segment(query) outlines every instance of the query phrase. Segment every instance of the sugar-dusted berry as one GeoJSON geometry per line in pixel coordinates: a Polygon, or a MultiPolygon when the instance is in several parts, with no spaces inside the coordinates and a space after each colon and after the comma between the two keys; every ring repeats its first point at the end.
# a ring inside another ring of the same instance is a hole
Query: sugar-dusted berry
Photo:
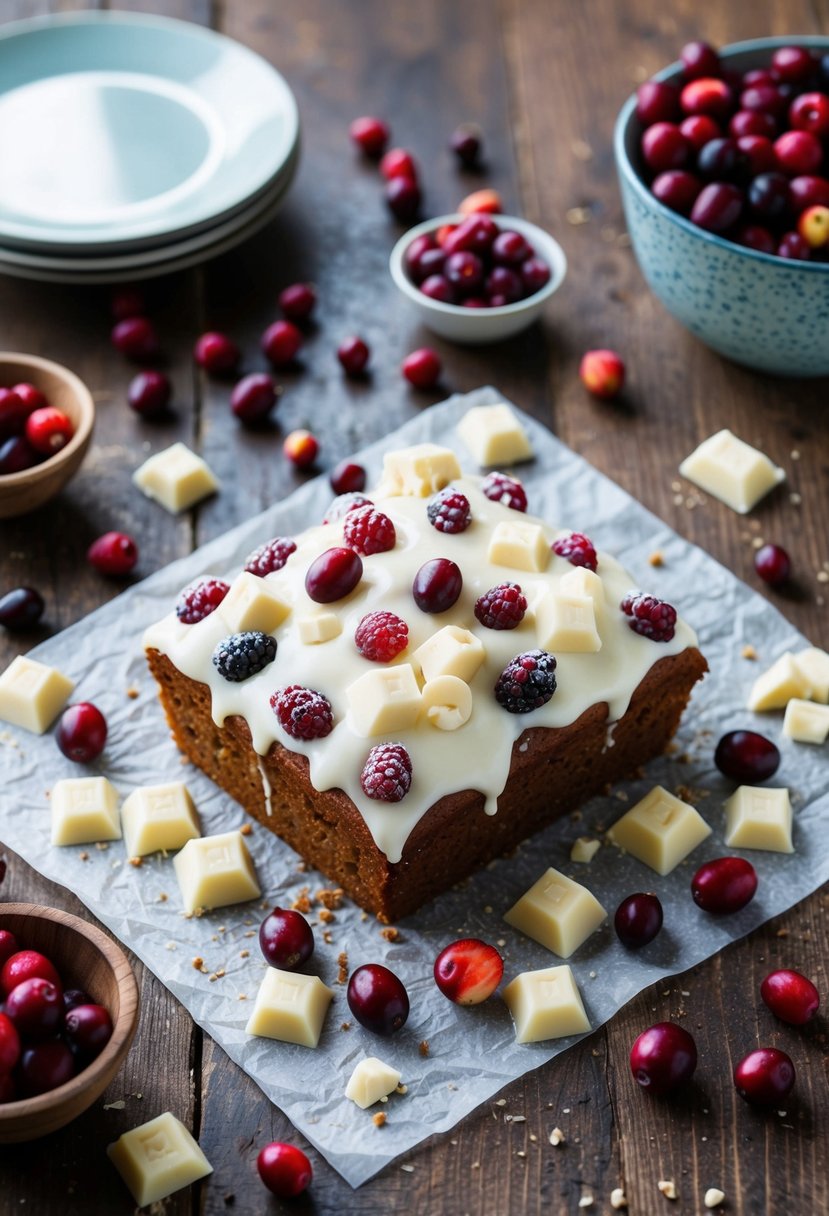
{"type": "Polygon", "coordinates": [[[481,489],[487,498],[520,512],[527,512],[527,499],[526,492],[522,484],[516,479],[508,475],[498,472],[491,472],[482,480],[481,489]]]}
{"type": "Polygon", "coordinates": [[[474,610],[477,620],[487,628],[495,630],[508,630],[516,628],[523,618],[527,609],[527,601],[519,584],[508,582],[494,586],[477,600],[474,610]]]}
{"type": "Polygon", "coordinates": [[[412,767],[410,756],[404,746],[398,743],[384,743],[371,748],[362,771],[360,781],[363,792],[371,799],[393,803],[400,802],[406,795],[411,787],[412,767]]]}
{"type": "Polygon", "coordinates": [[[343,538],[346,545],[358,553],[364,556],[385,552],[393,549],[396,541],[396,534],[394,525],[390,518],[370,504],[348,511],[345,517],[343,527],[343,538]]]}
{"type": "Polygon", "coordinates": [[[626,595],[620,605],[622,611],[630,618],[629,627],[635,632],[656,642],[668,642],[674,637],[677,612],[671,605],[652,596],[633,590],[626,595]]]}
{"type": "Polygon", "coordinates": [[[292,685],[276,691],[270,698],[270,704],[282,727],[293,739],[312,740],[327,736],[333,728],[333,713],[331,704],[323,694],[309,688],[298,685],[292,685]]]}
{"type": "Polygon", "coordinates": [[[297,547],[293,539],[286,537],[274,537],[263,544],[249,554],[245,561],[244,570],[249,573],[262,577],[282,568],[297,547]]]}
{"type": "Polygon", "coordinates": [[[570,562],[573,566],[586,568],[595,572],[598,564],[596,550],[589,538],[579,532],[574,532],[567,536],[558,538],[551,546],[553,552],[570,562]]]}
{"type": "Polygon", "coordinates": [[[544,650],[536,649],[516,656],[505,668],[496,683],[494,691],[497,702],[510,713],[526,713],[541,707],[550,700],[556,689],[556,658],[544,650]]]}
{"type": "Polygon", "coordinates": [[[227,582],[214,578],[203,578],[185,588],[181,593],[176,605],[177,616],[184,624],[195,624],[211,614],[221,603],[230,589],[227,582]]]}
{"type": "Polygon", "coordinates": [[[456,534],[463,532],[468,528],[471,521],[471,510],[469,500],[459,491],[447,487],[439,492],[427,505],[427,516],[432,526],[441,533],[456,534]]]}
{"type": "Polygon", "coordinates": [[[367,659],[378,662],[389,662],[404,650],[408,644],[408,625],[397,615],[388,611],[374,611],[363,617],[355,632],[355,643],[361,655],[367,659]]]}
{"type": "Polygon", "coordinates": [[[373,505],[372,501],[362,493],[356,492],[348,492],[337,495],[332,501],[321,523],[328,524],[335,522],[359,507],[373,505]]]}

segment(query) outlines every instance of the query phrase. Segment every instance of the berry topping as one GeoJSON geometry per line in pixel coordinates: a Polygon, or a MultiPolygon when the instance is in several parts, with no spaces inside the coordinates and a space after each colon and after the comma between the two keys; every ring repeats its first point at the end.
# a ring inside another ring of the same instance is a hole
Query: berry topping
{"type": "Polygon", "coordinates": [[[244,570],[249,573],[262,577],[283,568],[291,554],[295,552],[297,547],[293,539],[285,537],[274,537],[260,546],[248,555],[245,561],[244,570]]]}
{"type": "Polygon", "coordinates": [[[195,624],[211,614],[221,603],[230,589],[229,584],[222,580],[214,578],[203,578],[183,590],[180,595],[176,605],[176,612],[179,620],[186,624],[195,624]]]}
{"type": "Polygon", "coordinates": [[[661,903],[657,896],[651,893],[635,893],[625,898],[619,905],[615,914],[614,925],[617,935],[624,946],[630,949],[638,949],[650,943],[660,932],[663,922],[663,911],[661,903]]]}
{"type": "Polygon", "coordinates": [[[429,521],[437,531],[447,534],[457,534],[466,530],[471,522],[471,511],[469,502],[465,495],[448,487],[434,497],[427,506],[427,514],[429,521]]]}
{"type": "Polygon", "coordinates": [[[56,741],[60,750],[68,759],[80,763],[89,763],[98,757],[105,746],[108,730],[106,720],[96,706],[88,702],[82,702],[67,707],[61,716],[56,731],[56,741]]]}
{"type": "Polygon", "coordinates": [[[280,1198],[290,1199],[304,1192],[311,1183],[313,1175],[311,1164],[304,1152],[294,1145],[280,1142],[272,1142],[264,1147],[259,1153],[257,1159],[257,1170],[264,1185],[270,1192],[280,1198]]]}
{"type": "Polygon", "coordinates": [[[323,524],[330,524],[342,518],[351,511],[359,507],[373,505],[371,500],[361,493],[355,492],[339,494],[331,503],[323,519],[323,524]]]}
{"type": "Polygon", "coordinates": [[[113,531],[104,534],[94,541],[87,551],[87,560],[100,572],[108,575],[119,576],[127,574],[133,569],[138,559],[138,549],[134,540],[126,534],[113,531]]]}
{"type": "Polygon", "coordinates": [[[775,1048],[762,1048],[751,1052],[738,1063],[734,1071],[734,1083],[738,1093],[745,1101],[755,1105],[777,1105],[787,1097],[794,1085],[796,1076],[792,1059],[784,1052],[775,1048]]]}
{"type": "Polygon", "coordinates": [[[434,976],[437,986],[446,998],[460,1005],[470,1006],[483,1002],[495,991],[503,975],[503,959],[494,947],[478,939],[463,939],[451,943],[440,952],[434,964],[434,976]]]}
{"type": "Polygon", "coordinates": [[[388,551],[394,548],[396,537],[394,525],[389,517],[371,506],[363,506],[348,512],[344,518],[343,535],[345,543],[348,547],[365,556],[388,551]]]}
{"type": "Polygon", "coordinates": [[[417,572],[412,587],[413,598],[421,611],[434,614],[438,614],[449,610],[457,601],[462,590],[463,582],[461,571],[453,561],[442,557],[425,562],[417,572]]]}
{"type": "Polygon", "coordinates": [[[364,964],[356,969],[350,978],[347,989],[347,1000],[353,1016],[367,1029],[377,1034],[388,1036],[402,1028],[409,1015],[409,999],[404,985],[394,973],[380,964],[364,964]]]}
{"type": "Polygon", "coordinates": [[[508,475],[498,472],[491,472],[483,480],[481,484],[481,490],[487,498],[517,511],[526,512],[527,508],[527,497],[523,485],[516,479],[508,475]]]}
{"type": "Polygon", "coordinates": [[[31,628],[40,620],[45,608],[43,597],[35,589],[28,587],[18,587],[7,592],[0,599],[0,625],[11,631],[21,631],[31,628]]]}
{"type": "Polygon", "coordinates": [[[695,1071],[697,1060],[697,1049],[693,1037],[682,1027],[672,1022],[662,1022],[651,1027],[638,1036],[633,1045],[630,1054],[630,1066],[635,1080],[643,1088],[658,1096],[663,1096],[689,1080],[695,1071]]]}
{"type": "Polygon", "coordinates": [[[311,740],[327,736],[333,728],[333,714],[331,705],[327,698],[317,691],[298,685],[293,685],[278,690],[270,697],[270,704],[284,730],[294,739],[311,740]]]}
{"type": "Polygon", "coordinates": [[[803,1025],[812,1019],[818,1011],[820,1000],[817,988],[807,977],[796,971],[782,968],[771,973],[762,982],[760,991],[763,1001],[774,1014],[783,1021],[793,1025],[803,1025]]]}
{"type": "Polygon", "coordinates": [[[495,685],[494,691],[497,702],[510,713],[526,713],[541,707],[550,700],[556,689],[556,660],[554,656],[540,649],[536,649],[515,657],[504,669],[495,685]]]}
{"type": "Polygon", "coordinates": [[[199,337],[194,348],[194,356],[196,363],[212,376],[227,375],[235,371],[240,361],[240,352],[235,342],[226,335],[215,331],[207,331],[199,337]]]}
{"type": "Polygon", "coordinates": [[[305,963],[313,955],[315,943],[312,928],[299,911],[275,907],[262,922],[259,931],[259,943],[265,960],[272,966],[288,970],[293,970],[305,963]]]}
{"type": "Polygon", "coordinates": [[[356,587],[362,576],[363,568],[361,559],[352,549],[344,547],[334,547],[325,551],[314,560],[309,567],[305,579],[305,589],[310,598],[317,603],[332,603],[345,597],[356,587]]]}
{"type": "Polygon", "coordinates": [[[241,682],[260,672],[275,659],[277,647],[276,639],[260,631],[246,631],[228,636],[218,643],[213,654],[213,662],[220,674],[230,682],[241,682]]]}
{"type": "Polygon", "coordinates": [[[771,778],[778,769],[780,762],[780,752],[774,743],[756,732],[739,730],[726,733],[718,742],[715,752],[714,760],[717,767],[723,774],[740,784],[754,785],[771,778]]]}
{"type": "Polygon", "coordinates": [[[558,538],[551,546],[553,552],[570,562],[573,566],[586,568],[595,572],[597,568],[597,554],[592,542],[583,534],[574,531],[568,536],[558,538]]]}
{"type": "Polygon", "coordinates": [[[362,656],[371,661],[389,662],[404,650],[408,644],[408,625],[399,616],[387,611],[375,611],[364,616],[357,627],[354,637],[357,648],[362,656]]]}
{"type": "Polygon", "coordinates": [[[345,372],[349,377],[356,378],[362,375],[370,359],[370,349],[364,340],[358,336],[350,336],[341,343],[337,350],[337,357],[345,372]]]}
{"type": "Polygon", "coordinates": [[[527,601],[520,586],[515,583],[503,583],[492,588],[477,600],[474,610],[477,620],[487,628],[495,630],[505,630],[514,629],[524,617],[527,607],[527,601]]]}
{"type": "Polygon", "coordinates": [[[406,749],[399,743],[383,743],[372,748],[368,755],[360,777],[361,787],[366,796],[375,800],[392,803],[400,802],[406,795],[410,789],[412,777],[412,766],[410,757],[406,749]]]}
{"type": "Polygon", "coordinates": [[[633,631],[656,642],[668,642],[674,637],[677,612],[672,606],[652,596],[633,590],[626,595],[620,605],[621,610],[630,617],[629,626],[633,631]]]}
{"type": "Polygon", "coordinates": [[[363,466],[351,461],[343,460],[330,472],[330,482],[335,494],[340,495],[354,492],[358,493],[364,491],[366,480],[366,472],[363,466]]]}
{"type": "Polygon", "coordinates": [[[695,873],[691,882],[692,895],[696,904],[705,911],[714,914],[731,914],[743,909],[753,898],[757,889],[758,881],[755,869],[747,860],[737,857],[723,857],[704,863],[695,873]]]}

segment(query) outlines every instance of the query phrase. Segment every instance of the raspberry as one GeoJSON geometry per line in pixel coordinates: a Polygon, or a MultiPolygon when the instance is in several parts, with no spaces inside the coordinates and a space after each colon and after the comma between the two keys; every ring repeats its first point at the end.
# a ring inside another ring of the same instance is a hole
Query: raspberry
{"type": "Polygon", "coordinates": [[[282,568],[291,554],[296,551],[297,545],[291,538],[275,537],[260,546],[248,555],[245,561],[244,570],[257,576],[262,577],[282,568]]]}
{"type": "Polygon", "coordinates": [[[474,610],[477,620],[487,628],[495,630],[505,630],[514,629],[522,620],[527,608],[527,601],[520,586],[515,583],[503,583],[492,588],[477,600],[474,610]]]}
{"type": "Polygon", "coordinates": [[[259,631],[247,631],[228,636],[218,643],[213,654],[213,662],[221,675],[230,682],[242,682],[262,670],[273,661],[276,655],[277,645],[276,639],[269,635],[259,631]]]}
{"type": "Polygon", "coordinates": [[[525,489],[519,481],[505,474],[498,472],[492,472],[483,479],[481,486],[482,492],[491,500],[521,512],[527,512],[527,498],[525,489]]]}
{"type": "Polygon", "coordinates": [[[550,700],[556,689],[556,658],[539,648],[514,657],[501,674],[494,689],[497,702],[510,713],[527,713],[544,705],[550,700]]]}
{"type": "Polygon", "coordinates": [[[344,520],[343,535],[345,544],[357,553],[366,556],[390,550],[394,547],[396,540],[396,531],[390,518],[370,505],[365,505],[347,512],[344,520]]]}
{"type": "Polygon", "coordinates": [[[184,624],[193,624],[202,620],[213,612],[221,603],[230,589],[228,583],[214,578],[204,578],[185,588],[181,593],[176,605],[177,616],[184,624]]]}
{"type": "Polygon", "coordinates": [[[361,493],[355,492],[348,492],[335,497],[327,510],[322,522],[328,524],[335,522],[353,510],[359,507],[373,505],[371,500],[361,493]]]}
{"type": "Polygon", "coordinates": [[[327,736],[333,730],[333,714],[331,705],[327,698],[317,691],[298,685],[293,685],[278,690],[270,697],[270,704],[282,727],[294,739],[311,740],[327,736]]]}
{"type": "Polygon", "coordinates": [[[361,786],[367,797],[380,801],[396,803],[401,801],[409,791],[411,785],[412,771],[411,759],[406,749],[400,743],[384,743],[372,748],[367,757],[360,779],[361,786]]]}
{"type": "Polygon", "coordinates": [[[586,568],[595,572],[597,568],[597,556],[595,548],[589,538],[579,532],[572,532],[568,536],[559,538],[550,546],[553,552],[569,561],[573,566],[586,568]]]}
{"type": "Polygon", "coordinates": [[[629,626],[633,631],[656,642],[668,642],[674,637],[677,612],[671,605],[652,596],[642,593],[637,590],[632,590],[625,596],[620,605],[621,610],[630,617],[629,626]]]}
{"type": "Polygon", "coordinates": [[[359,651],[366,659],[379,662],[389,662],[405,649],[408,643],[408,624],[396,615],[386,611],[375,611],[363,617],[355,632],[355,642],[359,651]]]}
{"type": "Polygon", "coordinates": [[[464,494],[450,488],[446,488],[430,501],[427,507],[427,515],[430,523],[441,533],[456,534],[466,531],[471,521],[471,513],[469,501],[464,494]]]}

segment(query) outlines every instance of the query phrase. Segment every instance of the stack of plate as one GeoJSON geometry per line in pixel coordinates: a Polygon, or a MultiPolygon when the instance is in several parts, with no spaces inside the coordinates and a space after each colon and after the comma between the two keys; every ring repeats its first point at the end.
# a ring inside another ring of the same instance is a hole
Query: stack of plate
{"type": "Polygon", "coordinates": [[[221,253],[250,236],[275,215],[293,180],[299,156],[299,120],[295,99],[284,79],[268,63],[238,43],[200,27],[168,19],[128,14],[87,12],[11,24],[0,29],[0,272],[26,278],[75,283],[125,281],[166,273],[221,253]]]}

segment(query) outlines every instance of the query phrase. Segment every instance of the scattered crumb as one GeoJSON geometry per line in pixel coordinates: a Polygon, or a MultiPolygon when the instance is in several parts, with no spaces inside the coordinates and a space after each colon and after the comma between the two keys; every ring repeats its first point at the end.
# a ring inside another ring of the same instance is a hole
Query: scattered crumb
{"type": "Polygon", "coordinates": [[[419,1047],[419,1054],[425,1058],[429,1056],[429,1041],[424,1039],[420,1042],[419,1047]]]}
{"type": "Polygon", "coordinates": [[[138,689],[132,686],[127,689],[126,694],[129,699],[134,700],[138,698],[140,694],[138,689]]]}
{"type": "Polygon", "coordinates": [[[388,926],[381,930],[381,937],[385,939],[388,942],[393,943],[401,939],[399,931],[396,927],[388,926]]]}
{"type": "Polygon", "coordinates": [[[518,1150],[516,1153],[516,1156],[522,1159],[526,1157],[526,1152],[522,1150],[518,1150]]]}
{"type": "Polygon", "coordinates": [[[414,1166],[410,1164],[404,1164],[400,1166],[401,1170],[405,1172],[410,1173],[414,1172],[414,1166]]]}
{"type": "Polygon", "coordinates": [[[713,1187],[708,1189],[705,1193],[703,1201],[706,1208],[714,1208],[722,1204],[725,1198],[724,1192],[718,1188],[713,1187]]]}
{"type": "Polygon", "coordinates": [[[566,1142],[566,1141],[563,1131],[558,1127],[554,1127],[549,1136],[549,1140],[550,1144],[556,1147],[566,1142]]]}
{"type": "Polygon", "coordinates": [[[95,847],[99,852],[107,851],[109,848],[109,843],[102,841],[100,842],[96,842],[95,847]]]}
{"type": "Polygon", "coordinates": [[[239,1001],[243,1001],[247,1000],[247,995],[243,993],[239,994],[237,998],[239,1001]]]}
{"type": "Polygon", "coordinates": [[[250,951],[246,949],[240,952],[240,958],[247,959],[250,955],[250,951]]]}
{"type": "Polygon", "coordinates": [[[791,451],[790,456],[792,460],[796,461],[800,459],[801,454],[799,450],[796,449],[791,451]]]}
{"type": "Polygon", "coordinates": [[[103,1110],[123,1110],[126,1104],[124,1099],[120,1099],[103,1105],[103,1110]]]}
{"type": "Polygon", "coordinates": [[[343,1031],[347,1031],[351,1029],[352,1023],[348,1021],[343,1021],[340,1028],[343,1031]]]}
{"type": "Polygon", "coordinates": [[[470,1168],[473,1169],[479,1169],[480,1167],[480,1161],[476,1161],[472,1163],[471,1164],[470,1168]]]}
{"type": "Polygon", "coordinates": [[[175,942],[168,942],[166,945],[166,949],[169,951],[174,951],[178,948],[175,942]]]}
{"type": "Polygon", "coordinates": [[[581,1196],[578,1202],[578,1207],[581,1209],[587,1208],[593,1205],[594,1199],[592,1193],[587,1192],[581,1196]]]}
{"type": "Polygon", "coordinates": [[[297,897],[291,905],[291,908],[305,914],[311,913],[311,901],[309,895],[310,888],[306,887],[302,889],[297,897]]]}
{"type": "Polygon", "coordinates": [[[326,945],[333,945],[333,937],[331,931],[327,929],[325,929],[322,934],[323,940],[326,945]]]}
{"type": "Polygon", "coordinates": [[[566,220],[570,225],[577,226],[583,225],[589,223],[591,218],[591,214],[588,208],[577,206],[568,209],[565,213],[566,220]]]}
{"type": "Polygon", "coordinates": [[[764,538],[757,536],[752,539],[752,547],[756,549],[760,549],[764,546],[765,542],[764,538]]]}
{"type": "Polygon", "coordinates": [[[321,903],[323,907],[329,910],[336,910],[340,908],[344,894],[343,889],[339,888],[333,889],[322,889],[318,891],[315,897],[316,902],[321,903]]]}
{"type": "Polygon", "coordinates": [[[829,583],[829,572],[823,570],[817,571],[817,581],[821,583],[829,583]]]}
{"type": "Polygon", "coordinates": [[[337,984],[343,984],[347,981],[348,975],[348,956],[346,951],[342,951],[338,956],[337,961],[338,967],[337,984]]]}
{"type": "MultiPolygon", "coordinates": [[[[400,1095],[404,1095],[408,1093],[408,1088],[404,1083],[400,1083],[396,1086],[395,1093],[400,1095]]],[[[457,1141],[452,1142],[457,1144],[457,1141]]]]}
{"type": "Polygon", "coordinates": [[[376,1127],[383,1127],[387,1121],[387,1115],[381,1111],[376,1113],[372,1117],[372,1121],[376,1127]]]}
{"type": "Polygon", "coordinates": [[[648,561],[651,566],[658,568],[664,566],[665,563],[663,553],[656,551],[649,555],[648,561]]]}
{"type": "Polygon", "coordinates": [[[754,647],[751,644],[743,646],[741,653],[741,657],[747,660],[757,660],[757,653],[754,647]]]}
{"type": "Polygon", "coordinates": [[[85,862],[89,860],[89,853],[84,850],[79,853],[80,860],[85,862]]]}
{"type": "Polygon", "coordinates": [[[204,966],[204,961],[201,956],[197,956],[193,958],[191,966],[195,969],[201,971],[204,966]]]}
{"type": "Polygon", "coordinates": [[[676,1186],[673,1180],[660,1180],[657,1184],[659,1191],[667,1198],[671,1200],[676,1200],[678,1196],[676,1186]]]}
{"type": "Polygon", "coordinates": [[[296,866],[296,871],[303,873],[307,872],[308,868],[308,865],[304,860],[299,860],[296,866]]]}
{"type": "Polygon", "coordinates": [[[241,835],[246,836],[250,836],[253,830],[251,824],[246,822],[241,826],[239,830],[241,835]]]}
{"type": "Polygon", "coordinates": [[[128,858],[130,865],[136,868],[140,868],[143,864],[143,858],[139,856],[128,858]]]}
{"type": "Polygon", "coordinates": [[[682,491],[682,486],[681,482],[677,480],[673,480],[671,483],[671,490],[676,493],[682,491]]]}
{"type": "Polygon", "coordinates": [[[789,496],[790,502],[792,505],[797,506],[801,505],[802,501],[802,498],[800,494],[796,492],[792,492],[789,496]]]}
{"type": "Polygon", "coordinates": [[[318,918],[321,923],[326,924],[333,922],[336,918],[333,912],[327,908],[323,907],[318,911],[318,918]]]}
{"type": "Polygon", "coordinates": [[[593,155],[592,147],[584,139],[576,138],[571,143],[571,151],[574,158],[580,161],[588,161],[592,159],[593,155]]]}
{"type": "Polygon", "coordinates": [[[501,1107],[506,1106],[506,1099],[500,1098],[502,1099],[495,1100],[494,1105],[501,1107]]]}
{"type": "Polygon", "coordinates": [[[623,1190],[620,1186],[612,1190],[610,1197],[610,1204],[613,1209],[618,1210],[627,1207],[627,1200],[623,1190]]]}

